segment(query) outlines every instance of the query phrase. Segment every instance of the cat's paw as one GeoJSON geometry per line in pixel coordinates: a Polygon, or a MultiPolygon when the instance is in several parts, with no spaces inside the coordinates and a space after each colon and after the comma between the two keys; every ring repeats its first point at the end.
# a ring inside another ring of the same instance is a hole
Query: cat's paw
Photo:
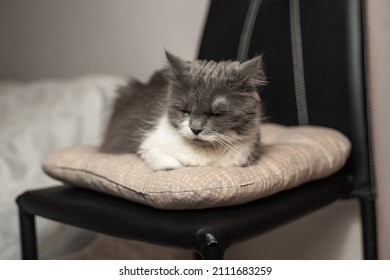
{"type": "Polygon", "coordinates": [[[157,158],[151,159],[145,159],[145,160],[147,164],[152,170],[157,171],[164,170],[162,171],[167,171],[176,169],[184,167],[184,165],[179,161],[173,157],[166,155],[161,155],[157,158]]]}

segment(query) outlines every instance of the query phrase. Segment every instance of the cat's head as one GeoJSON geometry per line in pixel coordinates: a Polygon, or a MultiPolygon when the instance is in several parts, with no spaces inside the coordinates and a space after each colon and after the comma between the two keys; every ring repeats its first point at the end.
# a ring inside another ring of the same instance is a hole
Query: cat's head
{"type": "Polygon", "coordinates": [[[231,145],[235,141],[242,140],[251,136],[258,127],[261,115],[260,99],[257,90],[259,86],[265,84],[265,78],[262,66],[261,56],[256,57],[246,62],[230,61],[217,62],[213,61],[186,61],[170,53],[166,52],[168,63],[165,72],[169,84],[168,105],[168,115],[170,123],[186,139],[200,145],[213,145],[220,144],[231,145]]]}

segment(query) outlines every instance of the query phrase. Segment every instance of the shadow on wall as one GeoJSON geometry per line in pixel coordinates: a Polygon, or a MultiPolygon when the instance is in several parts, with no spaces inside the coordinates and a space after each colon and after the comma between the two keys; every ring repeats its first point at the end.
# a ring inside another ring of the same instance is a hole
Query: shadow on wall
{"type": "Polygon", "coordinates": [[[333,259],[362,259],[362,254],[360,228],[360,223],[357,214],[359,210],[359,206],[356,200],[336,202],[319,211],[315,212],[290,224],[252,240],[240,244],[231,248],[226,254],[226,259],[333,259]]]}

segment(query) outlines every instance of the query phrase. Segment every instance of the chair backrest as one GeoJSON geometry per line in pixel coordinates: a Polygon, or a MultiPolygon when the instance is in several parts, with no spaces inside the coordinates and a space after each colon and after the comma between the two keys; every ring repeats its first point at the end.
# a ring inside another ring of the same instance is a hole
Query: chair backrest
{"type": "Polygon", "coordinates": [[[365,83],[363,5],[361,0],[212,0],[210,6],[199,54],[200,59],[217,60],[243,60],[263,53],[266,73],[269,84],[260,90],[267,117],[270,121],[288,125],[319,125],[334,128],[344,133],[352,141],[352,153],[344,171],[352,173],[354,179],[353,196],[374,196],[374,187],[370,143],[371,139],[368,119],[367,92],[365,83]]]}

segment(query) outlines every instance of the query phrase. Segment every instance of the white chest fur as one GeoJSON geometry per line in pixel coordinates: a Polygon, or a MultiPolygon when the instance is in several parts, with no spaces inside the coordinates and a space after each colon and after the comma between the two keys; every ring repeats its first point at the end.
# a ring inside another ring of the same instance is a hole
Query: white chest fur
{"type": "Polygon", "coordinates": [[[139,149],[138,153],[142,159],[146,162],[148,166],[154,170],[160,170],[175,169],[187,166],[241,166],[247,162],[254,140],[252,137],[241,142],[239,148],[231,149],[227,149],[219,145],[211,146],[199,146],[184,138],[169,122],[167,115],[163,115],[153,130],[148,132],[139,149]]]}

